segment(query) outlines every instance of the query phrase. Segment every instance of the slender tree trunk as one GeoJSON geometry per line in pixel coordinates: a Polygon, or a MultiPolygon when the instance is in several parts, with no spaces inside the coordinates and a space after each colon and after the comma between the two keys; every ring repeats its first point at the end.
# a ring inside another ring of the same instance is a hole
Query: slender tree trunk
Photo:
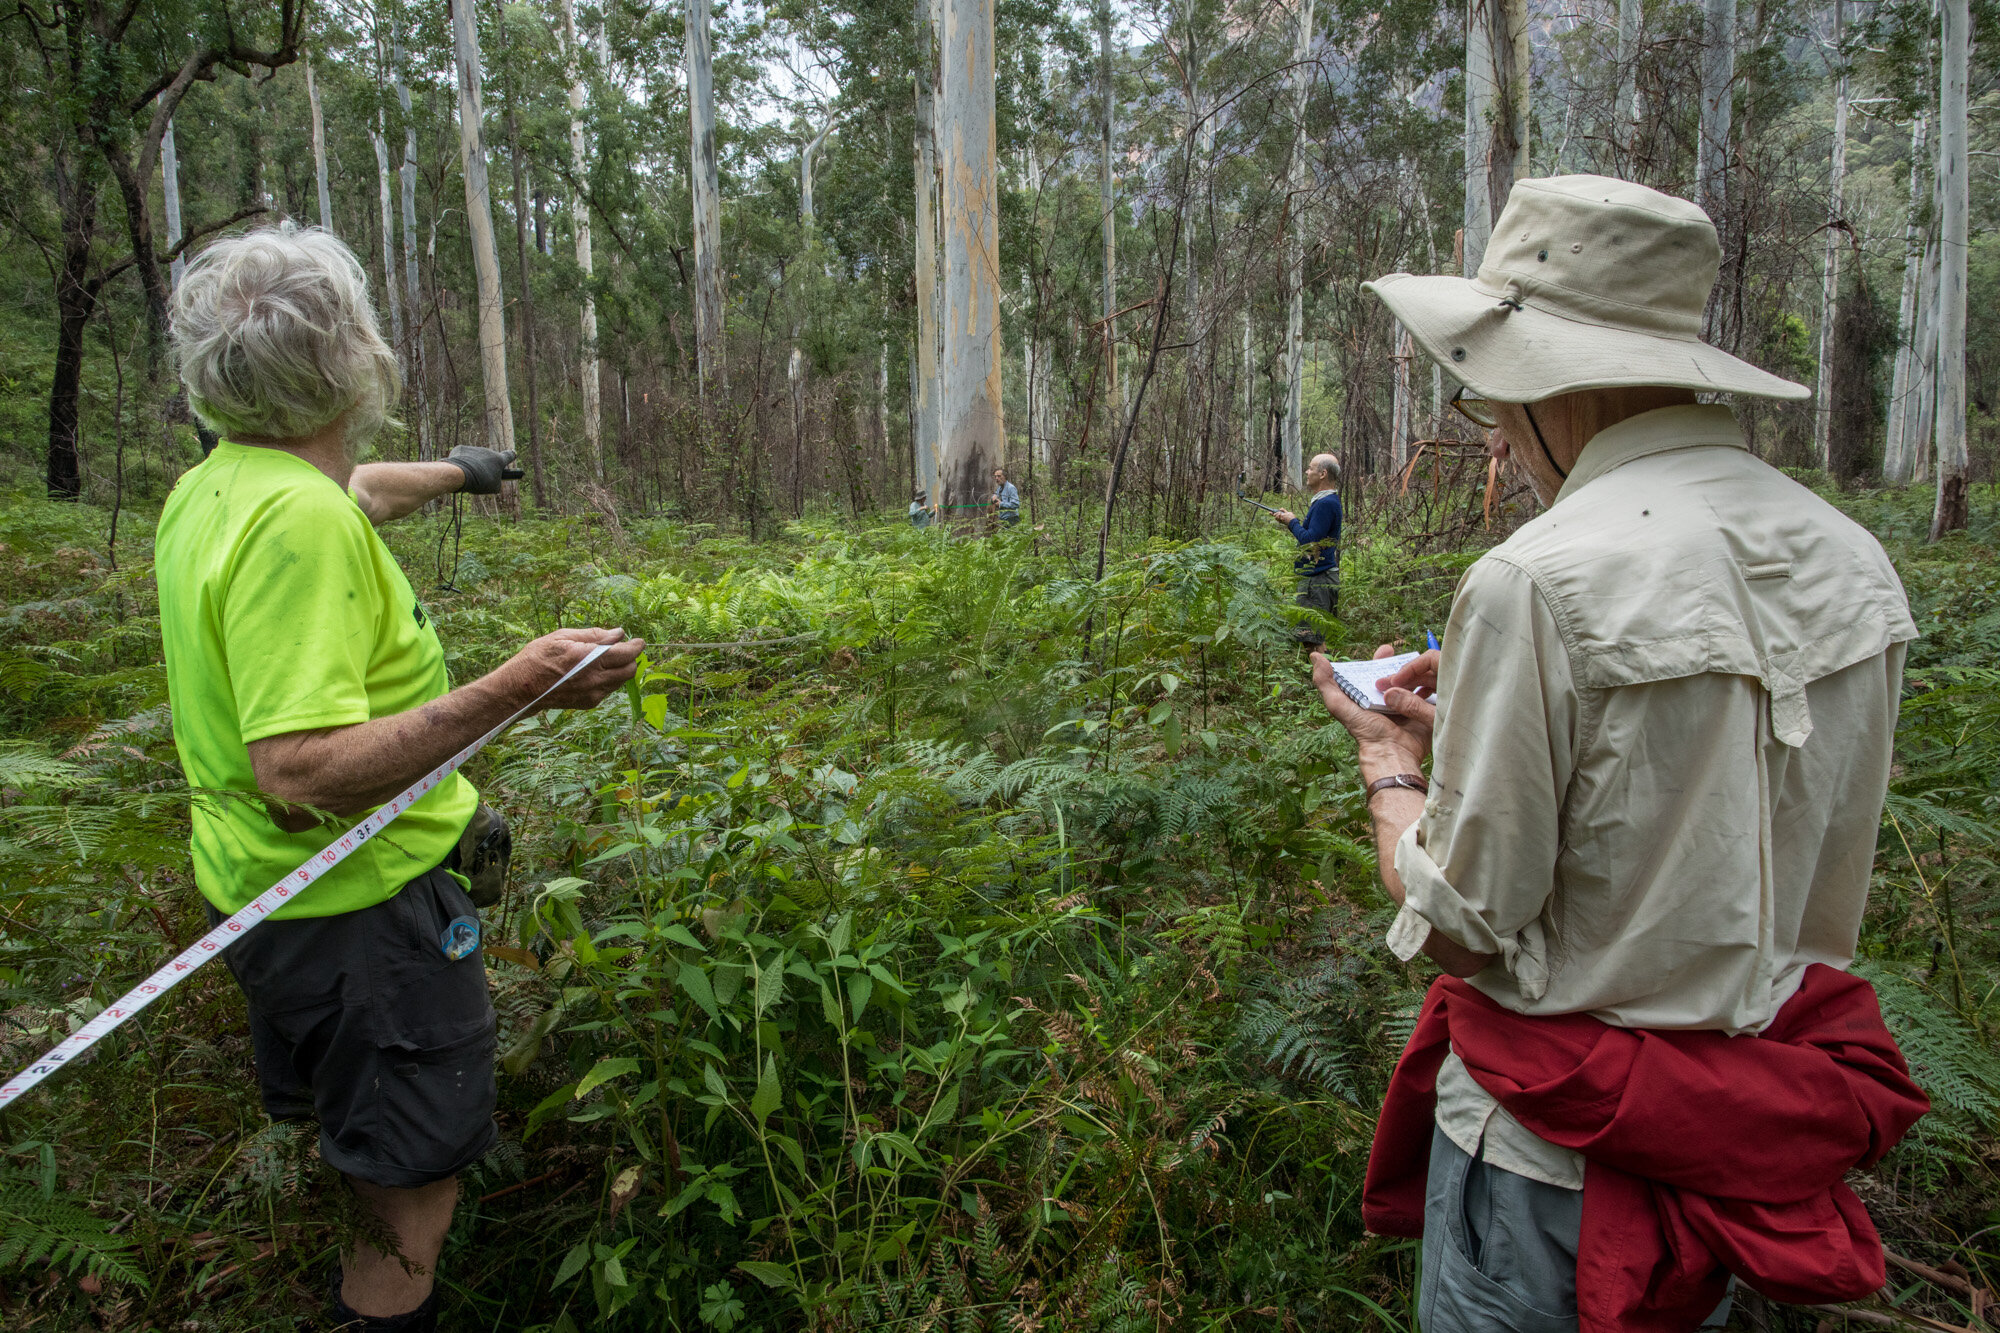
{"type": "Polygon", "coordinates": [[[1641,0],[1618,0],[1617,19],[1617,51],[1618,85],[1614,107],[1615,148],[1630,175],[1633,169],[1632,160],[1636,152],[1641,111],[1637,86],[1637,67],[1640,35],[1643,17],[1641,0]]]}
{"type": "MultiPolygon", "coordinates": [[[[571,192],[571,214],[576,262],[584,278],[581,308],[581,340],[580,367],[582,424],[595,480],[601,484],[604,478],[601,415],[601,393],[596,312],[592,291],[593,261],[591,227],[588,206],[580,186],[571,192]]],[[[583,117],[587,89],[581,72],[580,46],[576,29],[574,0],[561,0],[570,113],[569,128],[572,179],[580,183],[587,174],[587,159],[583,117]]]]}
{"type": "Polygon", "coordinates": [[[945,0],[942,38],[941,161],[944,249],[944,327],[946,340],[941,373],[946,514],[982,504],[991,490],[991,471],[1005,459],[998,239],[1000,204],[997,166],[994,55],[994,0],[945,0]]]}
{"type": "Polygon", "coordinates": [[[1414,412],[1411,377],[1414,346],[1412,334],[1397,323],[1394,360],[1395,374],[1391,439],[1391,474],[1398,477],[1407,467],[1414,412]]]}
{"type": "Polygon", "coordinates": [[[1251,312],[1247,298],[1242,314],[1242,404],[1243,408],[1242,465],[1238,472],[1245,475],[1256,454],[1255,437],[1254,371],[1252,341],[1251,312]]]}
{"type": "Polygon", "coordinates": [[[392,22],[390,31],[392,71],[397,99],[404,126],[403,156],[399,171],[402,221],[404,294],[408,313],[408,342],[402,349],[415,410],[419,460],[435,458],[428,399],[425,305],[420,282],[416,197],[417,177],[417,147],[412,102],[405,73],[405,54],[392,22]]]}
{"type": "Polygon", "coordinates": [[[458,104],[466,209],[477,278],[479,347],[484,400],[485,443],[494,450],[514,450],[514,430],[507,377],[502,285],[491,207],[480,88],[481,68],[473,0],[454,0],[452,18],[458,79],[458,104]]]}
{"type": "Polygon", "coordinates": [[[97,292],[87,277],[96,227],[98,182],[91,156],[59,144],[53,153],[55,182],[62,233],[62,252],[55,293],[58,318],[57,339],[51,383],[45,482],[49,499],[75,501],[81,497],[80,426],[81,379],[85,331],[95,308],[97,292]]]}
{"type": "Polygon", "coordinates": [[[913,144],[915,187],[914,283],[917,312],[917,343],[913,363],[915,464],[919,487],[925,490],[932,506],[944,503],[944,470],[941,369],[943,275],[938,250],[938,231],[942,209],[938,145],[938,82],[941,64],[939,0],[915,0],[920,64],[915,79],[915,128],[913,144]]]}
{"type": "Polygon", "coordinates": [[[308,95],[312,149],[314,160],[319,226],[329,232],[337,232],[333,220],[322,106],[310,59],[306,57],[303,61],[308,95]]]}
{"type": "Polygon", "coordinates": [[[1967,525],[1969,472],[1966,409],[1966,331],[1969,213],[1967,116],[1970,18],[1968,0],[1944,0],[1941,9],[1938,160],[1939,244],[1936,441],[1937,495],[1930,535],[1933,540],[1967,525]]]}
{"type": "MultiPolygon", "coordinates": [[[[536,340],[528,223],[530,207],[520,141],[513,76],[509,72],[504,90],[508,106],[506,120],[514,188],[514,208],[521,309],[520,322],[523,341],[523,371],[528,421],[529,469],[534,505],[539,509],[547,509],[547,496],[539,427],[536,340]]],[[[504,0],[500,10],[501,34],[504,43],[504,0]]]]}
{"type": "Polygon", "coordinates": [[[1282,441],[1285,483],[1291,490],[1303,487],[1303,434],[1304,264],[1303,226],[1300,216],[1307,188],[1305,117],[1311,79],[1307,63],[1312,53],[1314,0],[1297,0],[1291,76],[1293,128],[1288,170],[1288,193],[1286,213],[1286,284],[1288,300],[1285,370],[1287,385],[1282,441]]]}
{"type": "Polygon", "coordinates": [[[1894,364],[1882,474],[1887,485],[1903,486],[1911,481],[1919,440],[1912,397],[1916,390],[1919,297],[1929,223],[1923,191],[1928,132],[1928,110],[1917,115],[1911,130],[1911,183],[1905,233],[1905,260],[1898,319],[1898,346],[1894,364]]]}
{"type": "Polygon", "coordinates": [[[393,177],[386,138],[386,116],[378,110],[378,125],[370,129],[370,137],[378,168],[378,190],[382,232],[382,257],[384,277],[384,296],[394,339],[393,345],[401,349],[404,345],[404,331],[395,250],[393,177]]]}
{"type": "MultiPolygon", "coordinates": [[[[163,134],[161,152],[163,204],[169,253],[177,251],[184,235],[176,148],[172,120],[169,118],[163,134]]],[[[185,270],[187,261],[184,256],[176,254],[170,265],[170,284],[176,287],[185,270]]]]}
{"type": "Polygon", "coordinates": [[[719,185],[716,165],[709,0],[685,0],[685,53],[690,113],[692,199],[693,209],[694,305],[699,383],[704,402],[708,404],[711,392],[724,390],[724,310],[723,277],[720,264],[719,185]]]}
{"type": "Polygon", "coordinates": [[[1721,230],[1727,197],[1726,176],[1729,158],[1737,18],[1736,0],[1705,0],[1699,124],[1695,187],[1696,201],[1721,230]]]}
{"type": "Polygon", "coordinates": [[[1841,49],[1844,38],[1844,0],[1834,0],[1830,57],[1840,63],[1834,83],[1833,147],[1823,262],[1822,313],[1819,337],[1815,406],[1815,451],[1822,469],[1832,471],[1831,428],[1833,407],[1832,360],[1835,327],[1838,319],[1841,257],[1844,249],[1844,186],[1849,95],[1847,60],[1841,49]]]}
{"type": "Polygon", "coordinates": [[[1116,328],[1117,292],[1116,226],[1117,206],[1114,158],[1116,147],[1116,99],[1112,43],[1112,17],[1108,0],[1097,0],[1096,13],[1099,40],[1100,144],[1100,204],[1103,254],[1102,305],[1104,352],[1105,397],[1113,436],[1122,430],[1122,401],[1116,328]]]}

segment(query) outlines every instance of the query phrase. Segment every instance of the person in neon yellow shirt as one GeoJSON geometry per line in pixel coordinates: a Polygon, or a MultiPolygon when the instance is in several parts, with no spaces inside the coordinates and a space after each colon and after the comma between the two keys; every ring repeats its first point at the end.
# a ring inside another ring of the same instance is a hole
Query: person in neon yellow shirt
{"type": "MultiPolygon", "coordinates": [[[[436,630],[375,528],[450,493],[497,494],[513,453],[463,445],[442,462],[358,463],[401,389],[397,362],[377,329],[361,264],[333,235],[283,225],[216,242],[191,264],[173,296],[173,346],[192,409],[223,441],[175,485],[156,532],[156,571],[175,740],[196,802],[191,840],[195,875],[213,920],[234,912],[319,850],[339,831],[538,698],[595,644],[615,645],[539,705],[590,708],[632,676],[642,643],[614,629],[564,629],[531,642],[493,673],[452,690],[436,630]]],[[[456,1203],[456,1176],[494,1143],[494,1021],[478,939],[478,914],[457,872],[460,839],[479,804],[476,790],[457,774],[224,954],[247,999],[263,1102],[274,1119],[315,1119],[322,1153],[399,1241],[393,1256],[360,1241],[344,1252],[331,1284],[335,1324],[379,1332],[436,1328],[435,1264],[456,1203]]]]}

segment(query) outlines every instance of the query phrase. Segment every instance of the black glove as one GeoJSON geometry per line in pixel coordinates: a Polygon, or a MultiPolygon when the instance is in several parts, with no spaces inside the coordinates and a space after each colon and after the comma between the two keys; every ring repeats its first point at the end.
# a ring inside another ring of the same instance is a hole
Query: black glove
{"type": "Polygon", "coordinates": [[[444,461],[458,466],[465,474],[466,480],[460,488],[462,493],[492,495],[501,493],[503,479],[520,477],[521,473],[511,467],[517,456],[516,450],[498,451],[478,445],[460,445],[453,449],[444,461]]]}

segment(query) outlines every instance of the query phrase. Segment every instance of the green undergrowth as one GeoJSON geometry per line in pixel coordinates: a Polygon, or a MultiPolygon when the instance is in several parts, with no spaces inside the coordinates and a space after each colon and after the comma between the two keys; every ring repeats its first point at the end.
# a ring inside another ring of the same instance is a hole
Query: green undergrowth
{"type": "MultiPolygon", "coordinates": [[[[651,643],[639,681],[595,711],[536,718],[474,761],[473,777],[517,832],[514,882],[485,925],[501,1038],[502,1146],[470,1173],[446,1258],[447,1328],[1234,1329],[1413,1327],[1414,1247],[1364,1235],[1357,1198],[1375,1108],[1428,976],[1379,947],[1387,920],[1348,747],[1305,688],[1279,533],[1246,526],[1209,541],[1126,548],[1095,583],[1093,546],[1029,526],[985,540],[815,518],[764,544],[683,524],[467,519],[412,519],[392,536],[463,681],[559,624],[621,625],[651,643]]],[[[256,1102],[241,997],[214,967],[0,1117],[0,1318],[8,1329],[315,1328],[327,1262],[353,1220],[307,1134],[265,1122],[256,1102]]],[[[123,514],[114,562],[104,512],[10,495],[0,506],[0,1056],[11,1070],[90,1015],[202,927],[184,848],[189,800],[173,756],[149,566],[150,514],[123,514]]],[[[1861,1187],[1894,1249],[1925,1261],[1991,1269],[2000,973],[1992,928],[2000,629],[1992,494],[1979,493],[1973,533],[1922,546],[1919,494],[1843,500],[1892,545],[1927,637],[1915,647],[1863,963],[1939,1111],[1861,1187]]],[[[1456,577],[1476,554],[1364,528],[1348,545],[1340,640],[1353,651],[1441,626],[1456,577]]],[[[1898,1298],[1963,1323],[1947,1292],[1918,1286],[1898,1298]]],[[[1818,1316],[1772,1310],[1773,1326],[1808,1328],[1818,1316]]]]}

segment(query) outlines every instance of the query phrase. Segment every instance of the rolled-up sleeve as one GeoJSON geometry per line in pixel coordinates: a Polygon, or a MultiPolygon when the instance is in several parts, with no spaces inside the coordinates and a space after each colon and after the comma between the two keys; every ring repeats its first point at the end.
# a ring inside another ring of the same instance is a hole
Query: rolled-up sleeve
{"type": "Polygon", "coordinates": [[[1537,999],[1548,987],[1547,943],[1541,917],[1554,883],[1561,838],[1561,805],[1572,771],[1579,702],[1561,629],[1530,577],[1514,564],[1488,556],[1473,566],[1459,587],[1448,626],[1439,684],[1440,701],[1430,786],[1424,813],[1396,845],[1395,866],[1407,896],[1386,940],[1395,955],[1406,960],[1422,948],[1432,928],[1473,951],[1497,955],[1525,999],[1537,999]]]}

